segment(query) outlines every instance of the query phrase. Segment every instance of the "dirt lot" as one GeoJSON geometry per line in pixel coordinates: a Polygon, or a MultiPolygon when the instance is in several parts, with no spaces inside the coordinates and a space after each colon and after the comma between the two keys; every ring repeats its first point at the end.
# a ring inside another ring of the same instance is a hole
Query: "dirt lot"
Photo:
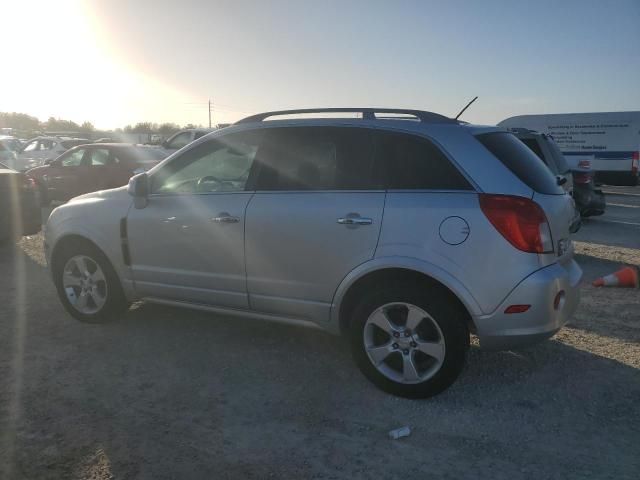
{"type": "Polygon", "coordinates": [[[587,285],[596,276],[616,270],[622,261],[640,265],[640,188],[611,190],[607,215],[587,222],[577,237],[578,259],[585,271],[582,303],[573,321],[552,340],[522,351],[491,353],[472,347],[467,368],[455,386],[434,399],[419,401],[394,398],[375,389],[354,367],[346,344],[320,331],[257,321],[220,318],[208,314],[142,304],[137,305],[118,322],[102,326],[81,325],[70,318],[60,306],[42,261],[40,236],[22,240],[17,247],[0,249],[0,458],[0,478],[146,478],[509,478],[554,479],[583,478],[640,479],[640,290],[603,290],[587,285]],[[413,427],[411,437],[394,441],[387,439],[387,430],[405,425],[413,427]]]}

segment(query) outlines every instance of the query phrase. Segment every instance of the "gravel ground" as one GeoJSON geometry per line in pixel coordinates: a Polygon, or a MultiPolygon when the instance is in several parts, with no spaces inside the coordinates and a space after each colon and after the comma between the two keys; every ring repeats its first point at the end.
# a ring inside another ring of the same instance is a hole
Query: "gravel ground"
{"type": "Polygon", "coordinates": [[[639,231],[629,224],[625,248],[606,243],[594,222],[595,241],[583,233],[575,247],[586,274],[581,303],[575,318],[554,339],[518,352],[484,352],[472,346],[466,370],[454,386],[436,398],[419,401],[395,398],[377,390],[356,370],[345,343],[318,330],[270,323],[217,317],[205,313],[138,304],[119,321],[103,326],[79,325],[62,310],[43,264],[40,236],[22,240],[17,247],[0,249],[0,404],[0,478],[166,479],[183,478],[466,478],[553,479],[584,478],[639,479],[640,470],[640,290],[596,289],[587,284],[596,276],[616,270],[622,262],[640,265],[639,231]],[[405,425],[412,426],[411,436],[395,441],[387,438],[387,431],[405,425]]]}

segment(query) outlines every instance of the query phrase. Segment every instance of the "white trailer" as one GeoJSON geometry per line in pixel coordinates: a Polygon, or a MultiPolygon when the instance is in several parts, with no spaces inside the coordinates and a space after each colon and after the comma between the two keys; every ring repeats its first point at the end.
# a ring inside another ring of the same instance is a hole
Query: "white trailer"
{"type": "Polygon", "coordinates": [[[598,181],[610,184],[637,185],[639,177],[640,137],[640,111],[628,111],[626,112],[609,112],[554,114],[513,116],[502,121],[497,125],[507,128],[525,128],[552,135],[571,167],[575,169],[589,161],[598,181]]]}

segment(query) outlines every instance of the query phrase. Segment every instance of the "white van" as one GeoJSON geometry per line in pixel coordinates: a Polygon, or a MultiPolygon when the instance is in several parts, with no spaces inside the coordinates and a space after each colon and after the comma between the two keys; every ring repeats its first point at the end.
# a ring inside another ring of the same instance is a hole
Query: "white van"
{"type": "Polygon", "coordinates": [[[596,178],[599,182],[617,185],[637,185],[639,176],[640,128],[640,111],[629,111],[627,112],[606,112],[534,115],[513,116],[502,121],[497,125],[507,128],[526,128],[551,135],[566,158],[571,168],[575,169],[589,162],[596,173],[596,178]]]}

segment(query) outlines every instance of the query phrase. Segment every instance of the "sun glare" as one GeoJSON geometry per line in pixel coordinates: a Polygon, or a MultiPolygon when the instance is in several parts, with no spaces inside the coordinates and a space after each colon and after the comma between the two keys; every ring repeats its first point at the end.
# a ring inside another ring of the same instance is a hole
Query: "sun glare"
{"type": "Polygon", "coordinates": [[[136,68],[126,56],[126,52],[114,52],[109,49],[108,40],[113,33],[106,31],[89,3],[76,0],[46,1],[23,0],[3,3],[3,22],[0,32],[3,55],[4,73],[0,90],[0,103],[3,111],[29,112],[43,119],[51,116],[67,118],[78,122],[89,121],[103,128],[111,128],[138,121],[176,121],[172,116],[172,111],[195,99],[174,88],[147,76],[136,68]]]}

